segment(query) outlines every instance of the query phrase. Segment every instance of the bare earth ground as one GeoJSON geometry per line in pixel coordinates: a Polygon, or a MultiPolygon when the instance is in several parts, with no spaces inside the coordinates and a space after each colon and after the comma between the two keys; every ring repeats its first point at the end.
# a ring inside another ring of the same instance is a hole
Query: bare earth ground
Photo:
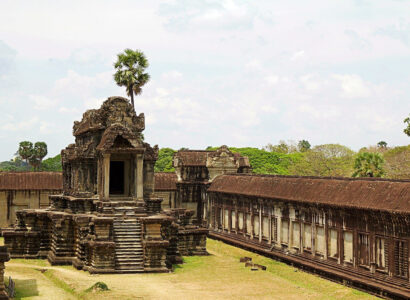
{"type": "Polygon", "coordinates": [[[52,266],[45,260],[26,260],[14,259],[6,264],[6,276],[10,276],[15,280],[18,299],[185,299],[309,299],[373,299],[370,295],[323,279],[270,259],[220,242],[208,239],[208,251],[212,255],[204,257],[185,257],[183,265],[175,266],[174,273],[160,274],[91,275],[86,272],[77,270],[70,266],[52,266]],[[239,262],[241,256],[251,256],[254,262],[267,266],[267,271],[252,271],[239,262]],[[107,284],[110,290],[97,292],[85,292],[88,288],[99,281],[107,284]]]}

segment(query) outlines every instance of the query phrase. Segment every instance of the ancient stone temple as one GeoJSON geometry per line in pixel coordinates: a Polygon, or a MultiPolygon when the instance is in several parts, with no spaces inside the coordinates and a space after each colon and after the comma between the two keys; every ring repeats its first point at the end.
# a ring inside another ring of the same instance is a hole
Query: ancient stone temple
{"type": "Polygon", "coordinates": [[[12,258],[47,258],[53,264],[72,264],[79,269],[83,269],[95,273],[153,272],[167,272],[173,263],[181,261],[181,255],[206,255],[206,229],[192,225],[193,212],[185,209],[176,209],[165,212],[161,210],[161,199],[154,194],[154,167],[158,154],[158,147],[145,143],[142,133],[145,127],[144,114],[137,115],[127,99],[119,97],[111,97],[103,103],[100,109],[85,112],[81,121],[74,123],[73,131],[75,142],[62,151],[63,177],[63,194],[50,196],[51,207],[44,209],[30,209],[17,211],[17,224],[14,229],[3,232],[5,243],[9,248],[12,258]]]}
{"type": "Polygon", "coordinates": [[[175,202],[174,207],[187,208],[195,211],[194,220],[197,224],[201,224],[204,217],[205,208],[208,204],[207,195],[207,190],[212,181],[219,175],[230,173],[249,173],[252,171],[248,157],[244,157],[237,153],[233,153],[224,145],[215,151],[199,150],[180,150],[174,155],[173,164],[177,177],[175,202]]]}

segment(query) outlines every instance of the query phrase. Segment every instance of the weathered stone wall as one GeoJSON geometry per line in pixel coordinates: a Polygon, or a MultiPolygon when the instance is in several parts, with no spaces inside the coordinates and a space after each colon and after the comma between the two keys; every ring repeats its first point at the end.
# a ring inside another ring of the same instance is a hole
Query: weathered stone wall
{"type": "Polygon", "coordinates": [[[32,209],[45,208],[49,206],[49,201],[48,196],[51,195],[61,193],[61,190],[2,190],[0,193],[0,229],[6,227],[16,224],[16,212],[23,209],[32,209]]]}
{"type": "Polygon", "coordinates": [[[175,208],[175,201],[176,191],[164,191],[160,190],[162,191],[155,191],[155,195],[163,199],[161,206],[162,210],[170,209],[175,208]]]}

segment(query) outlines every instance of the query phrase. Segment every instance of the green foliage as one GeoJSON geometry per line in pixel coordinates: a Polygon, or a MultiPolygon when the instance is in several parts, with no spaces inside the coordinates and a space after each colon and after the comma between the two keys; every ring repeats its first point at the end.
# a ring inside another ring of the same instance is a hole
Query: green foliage
{"type": "Polygon", "coordinates": [[[389,149],[384,153],[385,164],[384,166],[386,173],[386,178],[403,179],[410,179],[410,145],[406,146],[401,146],[389,149]]]}
{"type": "Polygon", "coordinates": [[[404,121],[404,123],[408,126],[403,130],[406,135],[410,136],[410,117],[407,117],[404,121]]]}
{"type": "Polygon", "coordinates": [[[137,95],[142,92],[142,86],[146,84],[149,81],[150,77],[148,73],[144,73],[145,69],[149,66],[148,61],[145,56],[143,52],[138,50],[125,49],[124,52],[117,55],[117,60],[114,64],[116,71],[114,75],[114,79],[119,86],[125,86],[127,93],[131,98],[131,102],[134,108],[134,94],[137,95]]]}
{"type": "Polygon", "coordinates": [[[275,145],[270,144],[270,143],[263,147],[263,150],[265,150],[269,152],[281,153],[286,154],[293,153],[298,151],[298,148],[294,141],[288,141],[288,143],[280,139],[279,144],[275,145]]]}
{"type": "Polygon", "coordinates": [[[355,160],[354,167],[355,170],[352,176],[355,177],[382,177],[384,174],[383,166],[384,160],[381,154],[377,153],[373,153],[363,152],[364,153],[359,153],[355,160]]]}
{"type": "Polygon", "coordinates": [[[29,167],[29,165],[20,158],[19,157],[14,160],[1,162],[0,163],[0,171],[26,171],[29,167]]]}
{"type": "Polygon", "coordinates": [[[158,159],[155,165],[154,170],[156,172],[172,172],[176,170],[172,167],[172,162],[173,156],[176,151],[170,148],[161,148],[159,151],[158,155],[158,159]]]}
{"type": "Polygon", "coordinates": [[[41,165],[41,170],[44,171],[62,172],[61,154],[59,154],[54,157],[50,158],[49,158],[43,161],[41,165]]]}
{"type": "Polygon", "coordinates": [[[386,149],[387,147],[387,142],[383,141],[381,141],[377,143],[377,147],[379,148],[386,149]]]}
{"type": "Polygon", "coordinates": [[[89,288],[84,291],[87,292],[95,292],[103,291],[107,291],[111,290],[109,289],[107,284],[103,282],[97,282],[94,284],[89,288]]]}
{"type": "MultiPolygon", "coordinates": [[[[0,162],[0,171],[26,171],[30,169],[30,167],[27,163],[23,161],[19,157],[12,161],[8,161],[0,162]]],[[[37,170],[39,171],[62,172],[61,155],[59,154],[54,157],[46,159],[42,162],[40,166],[37,170]]]]}
{"type": "Polygon", "coordinates": [[[298,142],[298,149],[300,152],[304,152],[308,151],[311,147],[311,144],[306,140],[302,140],[298,142]]]}
{"type": "Polygon", "coordinates": [[[301,159],[290,166],[289,173],[293,175],[308,176],[328,176],[332,177],[349,176],[353,171],[352,167],[354,158],[354,152],[347,147],[337,144],[325,144],[316,146],[314,148],[303,153],[301,159]]]}
{"type": "Polygon", "coordinates": [[[31,165],[34,169],[35,170],[39,170],[42,160],[47,154],[47,144],[43,142],[36,142],[33,148],[33,143],[29,141],[24,141],[20,142],[19,147],[17,152],[22,159],[23,159],[31,165]]]}
{"type": "MultiPolygon", "coordinates": [[[[254,173],[259,174],[269,174],[286,175],[290,175],[289,171],[289,167],[293,164],[299,161],[303,156],[303,154],[297,152],[288,154],[284,153],[270,152],[263,149],[253,148],[249,147],[241,148],[229,147],[229,150],[235,153],[239,153],[243,156],[247,156],[248,157],[254,173]]],[[[209,150],[214,150],[218,149],[218,147],[206,149],[209,150]]]]}
{"type": "Polygon", "coordinates": [[[33,146],[32,142],[28,141],[23,141],[19,143],[18,153],[21,158],[27,162],[32,155],[33,153],[33,146]]]}

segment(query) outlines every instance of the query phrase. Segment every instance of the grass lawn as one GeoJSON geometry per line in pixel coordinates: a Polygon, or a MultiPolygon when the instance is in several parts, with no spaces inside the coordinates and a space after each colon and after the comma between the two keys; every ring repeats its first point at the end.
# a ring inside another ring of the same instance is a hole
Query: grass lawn
{"type": "Polygon", "coordinates": [[[320,278],[262,256],[213,240],[208,239],[208,250],[211,255],[203,257],[185,257],[183,265],[174,266],[174,272],[165,274],[157,274],[91,275],[86,272],[77,270],[70,266],[50,266],[46,260],[12,260],[6,264],[6,276],[12,276],[16,283],[17,299],[185,299],[332,299],[370,299],[375,298],[367,294],[320,278]],[[241,256],[251,256],[254,262],[267,266],[267,271],[252,271],[239,262],[241,256]],[[98,282],[102,282],[108,285],[109,290],[96,292],[89,288],[98,282]]]}

